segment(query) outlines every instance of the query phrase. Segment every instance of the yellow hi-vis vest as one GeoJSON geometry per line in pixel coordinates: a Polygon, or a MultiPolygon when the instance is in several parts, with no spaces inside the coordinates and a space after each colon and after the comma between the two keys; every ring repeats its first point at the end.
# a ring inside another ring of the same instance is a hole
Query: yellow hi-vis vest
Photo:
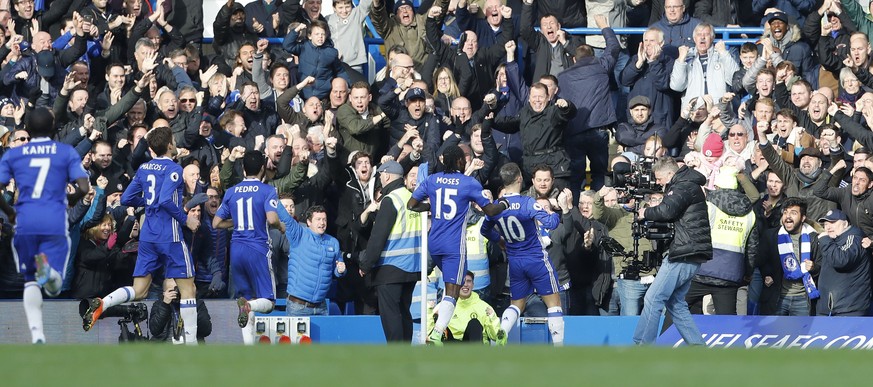
{"type": "Polygon", "coordinates": [[[486,237],[481,234],[481,227],[484,222],[485,217],[483,216],[474,224],[468,224],[466,228],[466,253],[468,270],[474,274],[474,290],[478,290],[490,286],[490,269],[487,248],[488,241],[486,237]]]}
{"type": "Polygon", "coordinates": [[[413,194],[406,188],[400,188],[393,191],[386,196],[395,209],[397,214],[387,241],[376,266],[391,265],[407,272],[418,272],[422,269],[420,263],[422,222],[421,213],[410,211],[406,208],[406,204],[413,194]]]}
{"type": "Polygon", "coordinates": [[[712,203],[707,202],[711,232],[713,252],[713,258],[700,266],[697,275],[706,276],[741,284],[746,271],[746,242],[755,225],[756,218],[753,211],[741,216],[731,216],[724,212],[712,203]]]}

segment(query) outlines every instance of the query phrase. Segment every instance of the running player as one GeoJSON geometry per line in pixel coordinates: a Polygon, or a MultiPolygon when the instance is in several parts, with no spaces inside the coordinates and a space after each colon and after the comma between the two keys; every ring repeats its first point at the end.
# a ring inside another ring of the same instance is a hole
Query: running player
{"type": "Polygon", "coordinates": [[[213,219],[213,228],[233,228],[230,252],[230,261],[231,273],[239,297],[237,301],[239,310],[238,321],[246,345],[254,345],[253,320],[254,312],[270,313],[274,308],[276,287],[271,260],[270,240],[268,226],[274,226],[284,232],[284,224],[280,222],[277,212],[278,196],[275,188],[260,181],[264,173],[265,157],[262,152],[255,150],[245,152],[243,159],[243,169],[246,177],[242,182],[228,190],[213,219]]]}
{"type": "Polygon", "coordinates": [[[145,207],[145,220],[141,228],[138,255],[133,275],[134,279],[133,285],[117,289],[104,298],[88,299],[88,308],[83,318],[83,327],[86,332],[91,329],[106,308],[146,297],[154,273],[164,269],[165,277],[175,279],[180,293],[180,316],[184,322],[185,343],[189,345],[196,345],[197,321],[193,263],[187,246],[183,239],[181,225],[184,224],[193,231],[199,227],[199,217],[188,217],[182,207],[183,190],[182,167],[170,158],[176,153],[172,130],[168,127],[159,127],[148,132],[145,138],[154,159],[141,165],[130,184],[124,192],[121,199],[122,206],[145,207]]]}
{"type": "Polygon", "coordinates": [[[466,164],[465,155],[459,146],[449,146],[442,152],[442,162],[445,167],[445,171],[428,176],[415,190],[407,205],[408,210],[420,212],[431,210],[433,223],[428,236],[429,252],[433,261],[442,272],[445,282],[445,291],[442,301],[436,306],[438,318],[427,340],[434,345],[442,345],[442,335],[453,315],[456,302],[465,279],[467,269],[466,260],[465,242],[467,218],[471,202],[478,204],[487,215],[494,216],[499,214],[509,206],[504,202],[493,203],[486,196],[481,185],[476,179],[463,174],[466,164]],[[429,199],[430,203],[424,203],[424,199],[429,199]]]}
{"type": "Polygon", "coordinates": [[[25,313],[32,336],[32,343],[44,343],[41,287],[49,297],[56,297],[60,292],[70,252],[70,239],[68,233],[67,211],[68,203],[74,203],[90,191],[88,176],[76,151],[69,145],[49,139],[56,133],[53,116],[47,108],[37,108],[29,114],[27,128],[30,139],[26,144],[8,150],[0,160],[0,192],[14,179],[20,193],[13,209],[0,194],[0,208],[15,226],[15,233],[12,243],[14,259],[19,272],[23,274],[25,280],[23,298],[25,313]],[[67,194],[67,185],[72,182],[76,183],[75,192],[67,194]]]}
{"type": "MultiPolygon", "coordinates": [[[[511,305],[504,311],[501,321],[501,329],[507,334],[515,325],[518,318],[525,308],[525,299],[535,290],[542,298],[548,309],[548,324],[554,346],[563,345],[564,328],[558,282],[552,263],[539,236],[537,221],[547,230],[555,229],[561,221],[560,215],[551,211],[551,206],[545,208],[533,198],[519,194],[522,187],[522,172],[516,163],[507,163],[500,170],[500,175],[505,185],[503,198],[509,202],[509,208],[497,216],[488,216],[482,226],[482,234],[493,242],[498,242],[502,238],[505,242],[509,265],[511,305]]],[[[568,211],[567,195],[561,192],[557,200],[563,211],[568,211]]]]}

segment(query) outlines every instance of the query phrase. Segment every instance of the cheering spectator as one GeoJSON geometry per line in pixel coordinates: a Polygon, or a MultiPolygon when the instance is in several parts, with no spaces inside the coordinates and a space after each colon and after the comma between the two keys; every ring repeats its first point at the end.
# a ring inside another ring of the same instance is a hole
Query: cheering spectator
{"type": "Polygon", "coordinates": [[[823,218],[819,219],[819,223],[823,224],[826,232],[819,236],[821,253],[821,269],[819,277],[821,301],[817,303],[816,314],[822,316],[865,316],[870,306],[871,298],[870,267],[871,255],[867,249],[870,245],[870,241],[859,228],[850,224],[845,214],[838,210],[828,212],[823,218]],[[858,241],[863,238],[863,242],[858,241]]]}
{"type": "Polygon", "coordinates": [[[304,88],[301,92],[304,99],[313,96],[323,99],[329,95],[332,80],[336,77],[342,77],[348,81],[348,76],[338,56],[338,52],[333,46],[326,23],[319,21],[313,21],[309,27],[306,39],[298,42],[298,34],[308,27],[303,24],[299,24],[284,37],[283,48],[290,53],[299,57],[299,74],[303,77],[312,76],[316,79],[314,85],[310,88],[304,88]]]}

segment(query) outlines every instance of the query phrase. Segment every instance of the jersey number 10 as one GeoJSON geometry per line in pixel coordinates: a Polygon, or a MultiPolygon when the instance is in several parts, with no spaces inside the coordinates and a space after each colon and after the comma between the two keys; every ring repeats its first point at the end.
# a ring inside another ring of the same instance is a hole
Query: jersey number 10
{"type": "Polygon", "coordinates": [[[503,236],[507,243],[517,242],[521,242],[525,240],[526,236],[524,229],[520,221],[514,216],[507,217],[503,217],[499,218],[498,222],[503,233],[503,236]]]}

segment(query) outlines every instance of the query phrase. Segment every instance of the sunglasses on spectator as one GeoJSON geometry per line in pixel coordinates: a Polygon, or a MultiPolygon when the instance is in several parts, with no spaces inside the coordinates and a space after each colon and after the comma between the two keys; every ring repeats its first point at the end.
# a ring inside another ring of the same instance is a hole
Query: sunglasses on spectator
{"type": "Polygon", "coordinates": [[[25,141],[29,141],[30,139],[30,137],[26,137],[24,136],[22,137],[14,138],[15,141],[23,142],[25,141]]]}
{"type": "Polygon", "coordinates": [[[188,99],[179,99],[180,103],[196,103],[196,99],[195,98],[192,98],[188,99]]]}
{"type": "Polygon", "coordinates": [[[731,137],[744,137],[745,135],[745,133],[741,132],[730,132],[729,135],[731,137]]]}

